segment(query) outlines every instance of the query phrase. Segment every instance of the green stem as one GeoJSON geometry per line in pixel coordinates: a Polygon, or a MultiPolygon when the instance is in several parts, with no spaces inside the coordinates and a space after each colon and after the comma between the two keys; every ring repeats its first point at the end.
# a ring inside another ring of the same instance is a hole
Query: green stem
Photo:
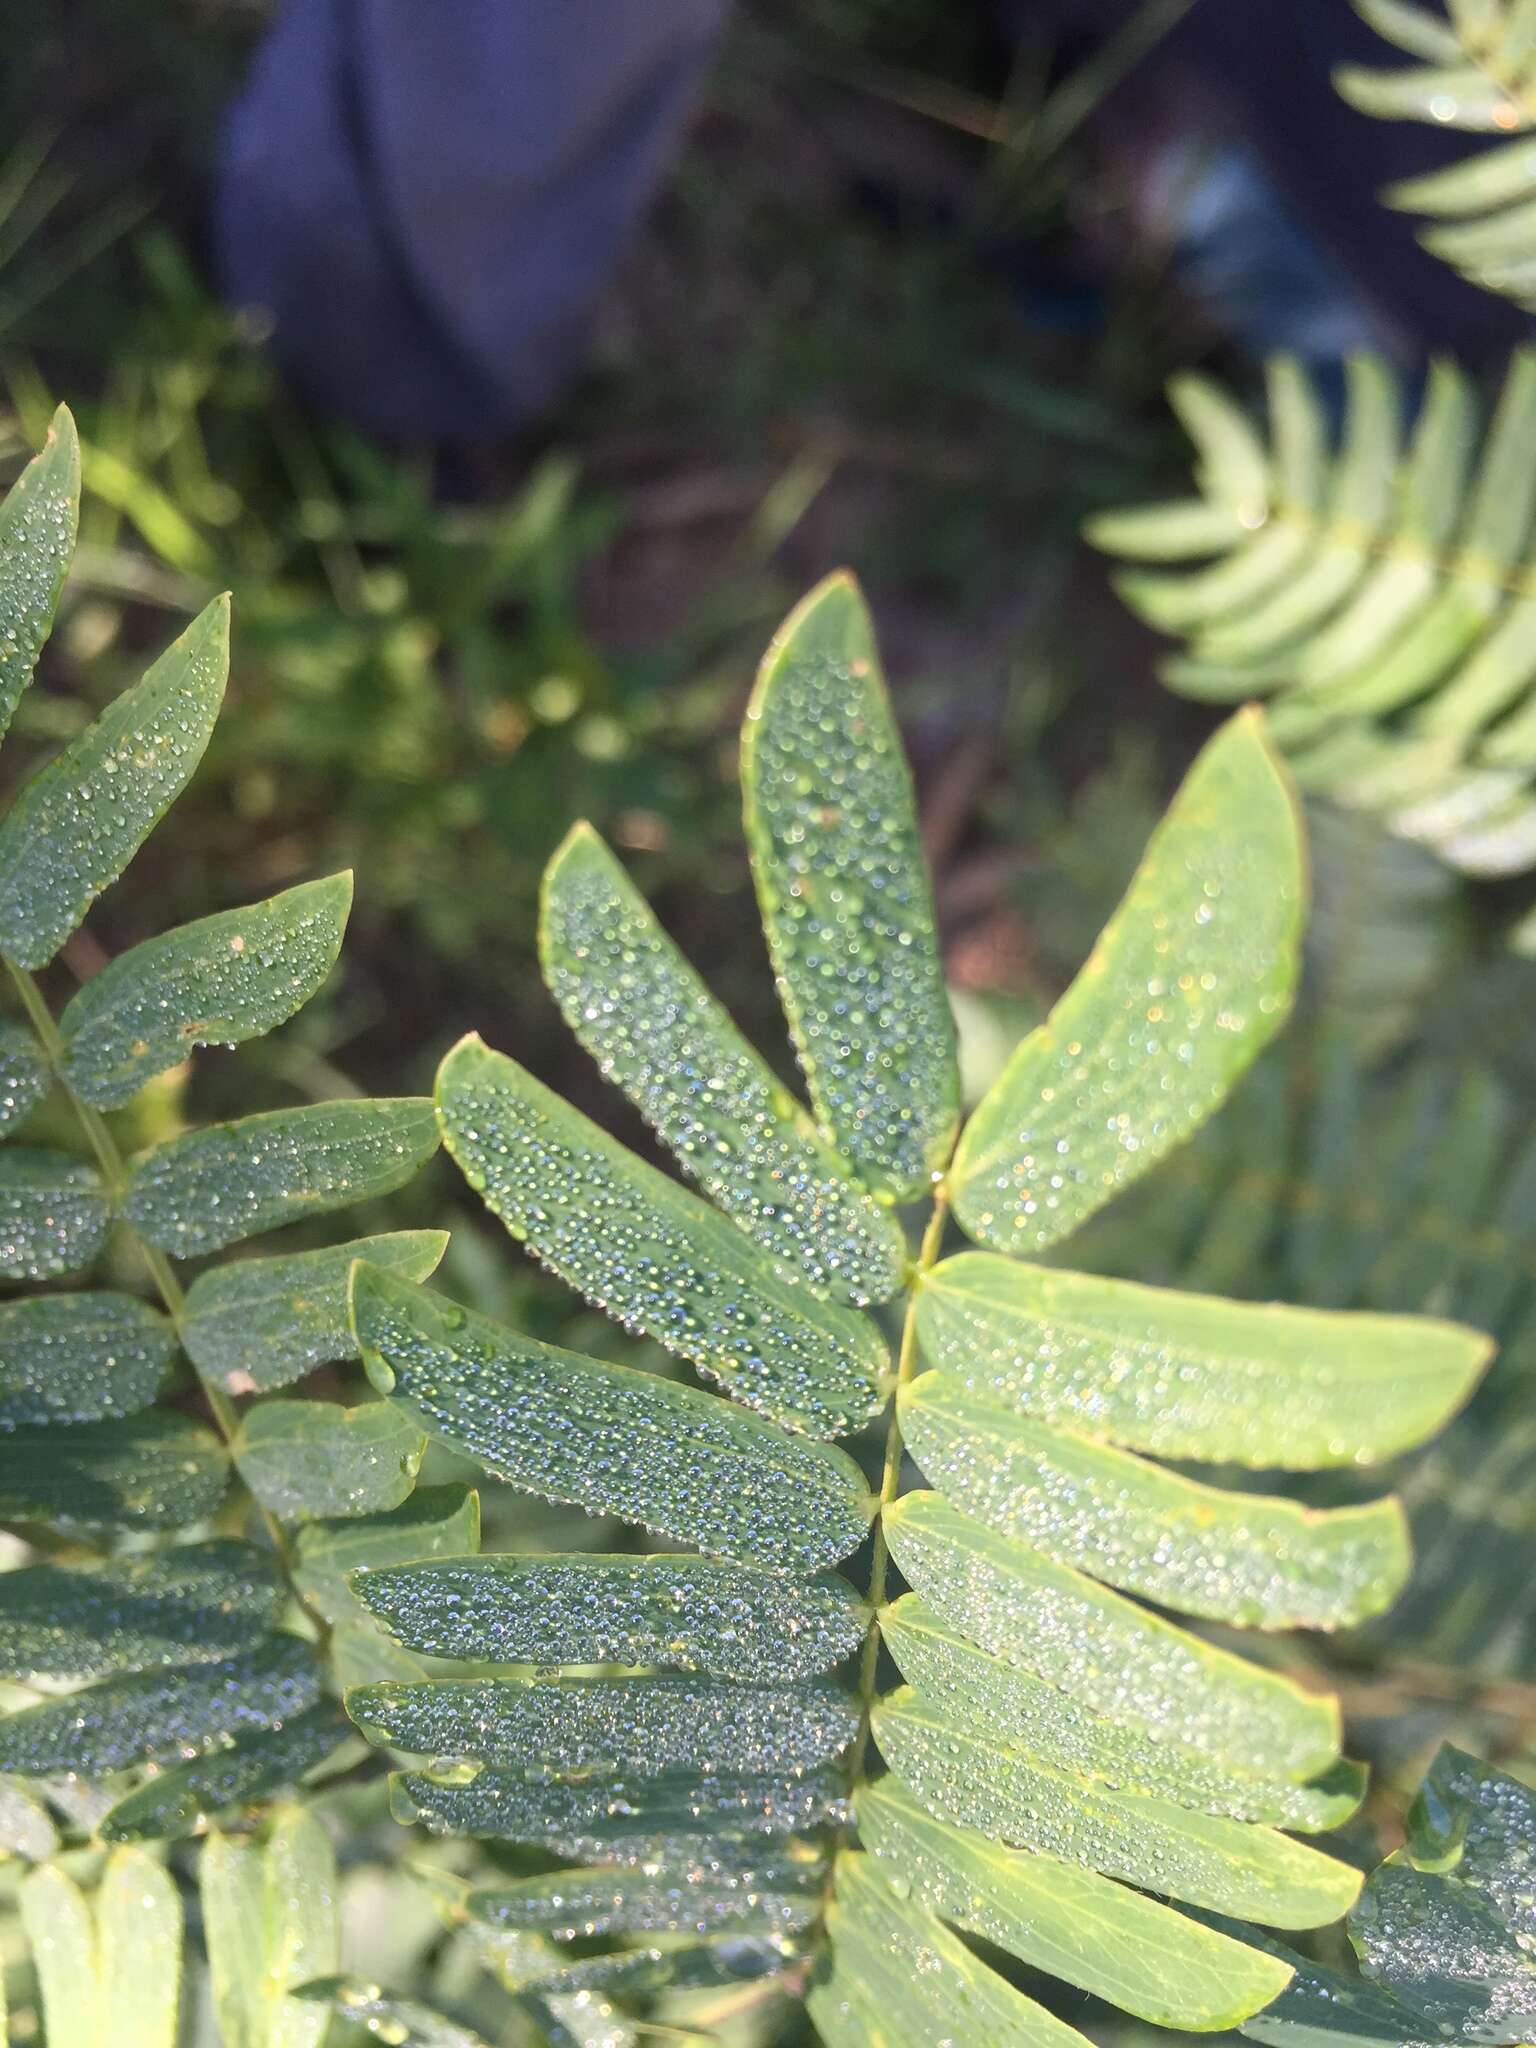
{"type": "Polygon", "coordinates": [[[881,1639],[880,1620],[891,1559],[884,1531],[884,1512],[899,1495],[903,1445],[898,1408],[899,1391],[911,1378],[918,1359],[917,1306],[921,1279],[937,1260],[947,1215],[948,1193],[941,1183],[915,1260],[908,1269],[908,1293],[897,1359],[895,1380],[888,1412],[881,1480],[877,1496],[873,1532],[873,1548],[867,1595],[870,1618],[862,1650],[858,1690],[860,1723],[849,1757],[850,1794],[862,1783],[870,1738],[881,1639]]]}
{"type": "MultiPolygon", "coordinates": [[[[121,1217],[121,1201],[129,1180],[127,1164],[101,1111],[81,1099],[70,1084],[64,1070],[65,1046],[54,1018],[33,975],[7,958],[5,963],[36,1038],[93,1151],[114,1210],[153,1281],[179,1338],[183,1331],[187,1297],[168,1257],[121,1217]]],[[[324,1635],[329,1628],[294,1586],[291,1550],[283,1526],[260,1502],[256,1504],[294,1596],[324,1635]]],[[[227,1445],[233,1445],[240,1426],[238,1411],[224,1390],[199,1373],[198,1379],[209,1411],[227,1445]]]]}

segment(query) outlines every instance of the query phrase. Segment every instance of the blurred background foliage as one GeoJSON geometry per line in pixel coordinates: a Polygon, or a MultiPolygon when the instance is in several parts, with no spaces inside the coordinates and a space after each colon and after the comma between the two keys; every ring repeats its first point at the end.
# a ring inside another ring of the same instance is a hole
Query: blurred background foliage
{"type": "MultiPolygon", "coordinates": [[[[843,559],[867,584],[916,767],[970,1089],[977,1093],[1080,962],[1209,720],[1152,684],[1153,642],[1118,606],[1078,529],[1095,509],[1174,493],[1185,458],[1159,394],[1169,371],[1201,361],[1252,385],[1142,219],[1133,166],[1093,116],[1182,5],[1149,0],[1120,35],[1080,52],[1038,22],[1005,45],[975,11],[916,0],[792,0],[742,7],[668,190],[602,313],[591,359],[558,411],[522,442],[385,449],[295,403],[253,333],[217,303],[204,276],[201,235],[215,125],[266,12],[251,0],[59,0],[0,15],[0,466],[16,471],[61,396],[77,410],[86,451],[80,571],[0,769],[6,784],[91,717],[211,592],[233,590],[236,655],[228,707],[203,770],[96,927],[114,952],[148,932],[348,864],[360,881],[342,972],[292,1026],[229,1065],[210,1055],[194,1079],[203,1111],[424,1086],[445,1043],[473,1024],[636,1143],[646,1143],[562,1030],[531,969],[538,873],[573,816],[592,817],[771,1059],[789,1064],[754,926],[735,807],[734,732],[758,652],[791,600],[843,559]]],[[[1370,1639],[1273,1646],[1343,1688],[1356,1736],[1384,1770],[1349,1850],[1366,1862],[1393,1845],[1403,1794],[1444,1734],[1505,1762],[1536,1763],[1536,1034],[1536,969],[1502,944],[1510,906],[1354,816],[1313,807],[1316,903],[1302,1016],[1222,1119],[1073,1248],[1113,1270],[1243,1295],[1462,1314],[1499,1334],[1505,1352],[1472,1414],[1404,1477],[1424,1557],[1414,1596],[1370,1639]]],[[[455,1844],[433,1849],[436,1889],[405,1882],[376,1786],[337,1793],[355,1850],[345,1902],[356,1969],[423,1985],[510,2042],[517,1955],[443,1926],[455,1844]]],[[[453,1223],[446,1283],[478,1306],[581,1349],[615,1355],[612,1327],[506,1253],[438,1173],[389,1204],[388,1221],[453,1223]]],[[[486,1548],[619,1545],[624,1532],[489,1490],[486,1548]]],[[[185,1074],[123,1113],[136,1143],[176,1126],[185,1074]]],[[[721,2036],[749,2048],[783,2019],[746,2001],[721,2036]]],[[[1105,2041],[1167,2038],[1104,2020],[1105,2041]]]]}

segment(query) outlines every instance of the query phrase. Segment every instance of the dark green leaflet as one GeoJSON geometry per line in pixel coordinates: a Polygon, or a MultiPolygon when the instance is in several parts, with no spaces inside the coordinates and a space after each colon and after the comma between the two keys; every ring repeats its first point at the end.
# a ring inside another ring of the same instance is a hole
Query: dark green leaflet
{"type": "Polygon", "coordinates": [[[670,940],[601,839],[585,825],[574,828],[545,871],[539,937],[543,973],[568,1023],[609,1077],[624,1089],[703,1190],[772,1255],[801,1270],[815,1287],[860,1305],[888,1298],[900,1284],[904,1247],[898,1223],[864,1192],[670,940]]]}
{"type": "Polygon", "coordinates": [[[396,2048],[490,2048],[481,2035],[415,2000],[389,1994],[376,1985],[356,1982],[331,1976],[299,1985],[295,1996],[332,2013],[396,2048]]]}
{"type": "Polygon", "coordinates": [[[401,1412],[388,1402],[369,1401],[350,1408],[323,1401],[275,1399],[250,1408],[231,1447],[236,1465],[254,1496],[281,1520],[370,1513],[395,1509],[411,1493],[425,1448],[425,1438],[401,1412]]]}
{"type": "Polygon", "coordinates": [[[276,1727],[316,1704],[320,1694],[320,1668],[310,1647],[292,1636],[272,1635],[224,1662],[107,1678],[79,1692],[31,1706],[0,1722],[0,1770],[21,1776],[44,1776],[67,1771],[96,1776],[137,1763],[177,1759],[253,1730],[276,1727]]]}
{"type": "Polygon", "coordinates": [[[960,1114],[954,1031],[938,953],[929,886],[919,842],[909,773],[881,677],[871,622],[853,579],[842,574],[826,580],[789,616],[764,658],[742,733],[744,817],[760,908],[785,1008],[819,1117],[834,1142],[870,1184],[902,1199],[923,1193],[947,1161],[960,1114]]]}
{"type": "Polygon", "coordinates": [[[496,1679],[362,1687],[346,1694],[347,1712],[370,1740],[419,1755],[493,1764],[522,1763],[532,1772],[649,1772],[715,1768],[766,1772],[803,1770],[835,1759],[852,1741],[858,1726],[857,1709],[842,1688],[827,1682],[757,1687],[691,1678],[648,1677],[625,1680],[579,1679],[534,1684],[496,1679]]]}
{"type": "Polygon", "coordinates": [[[196,1045],[240,1043],[264,1035],[296,1012],[322,984],[338,957],[352,892],[350,873],[294,887],[263,903],[214,915],[142,943],[113,960],[72,998],[59,1019],[65,1078],[79,1096],[98,1107],[111,1108],[127,1102],[149,1079],[185,1058],[196,1045]]]}
{"type": "Polygon", "coordinates": [[[0,1152],[0,1278],[15,1280],[48,1279],[83,1269],[93,1261],[105,1243],[111,1213],[108,1199],[96,1171],[67,1154],[50,1149],[9,1146],[0,1152]]]}
{"type": "Polygon", "coordinates": [[[47,1518],[61,1524],[97,1528],[177,1529],[202,1520],[220,1505],[228,1485],[228,1458],[222,1443],[207,1428],[176,1412],[155,1409],[124,1420],[0,1432],[0,1518],[16,1520],[47,1518]]]}
{"type": "Polygon", "coordinates": [[[793,1776],[722,1771],[588,1780],[529,1779],[521,1769],[486,1767],[471,1777],[400,1774],[392,1782],[397,1818],[418,1818],[432,1830],[543,1843],[557,1854],[573,1858],[600,1858],[625,1852],[651,1863],[691,1836],[790,1834],[843,1818],[846,1787],[842,1774],[830,1769],[793,1776]]]}
{"type": "Polygon", "coordinates": [[[781,1421],[823,1437],[845,1433],[877,1411],[889,1359],[874,1323],[792,1281],[719,1212],[629,1152],[510,1060],[471,1036],[452,1049],[438,1070],[437,1099],[445,1145],[488,1206],[543,1262],[630,1328],[642,1331],[723,1381],[734,1395],[781,1421]]]}
{"type": "Polygon", "coordinates": [[[31,1033],[24,1026],[0,1019],[0,1132],[22,1122],[48,1092],[51,1077],[31,1033]]]}
{"type": "Polygon", "coordinates": [[[756,1683],[816,1676],[852,1653],[863,1639],[867,1615],[852,1587],[834,1574],[803,1582],[741,1565],[683,1556],[508,1558],[443,1561],[356,1574],[352,1587],[367,1608],[407,1647],[428,1655],[536,1665],[604,1663],[654,1664],[756,1683]]]}
{"type": "Polygon", "coordinates": [[[195,1130],[160,1145],[134,1162],[124,1203],[126,1218],[153,1244],[179,1258],[202,1256],[251,1235],[392,1191],[410,1178],[438,1145],[430,1104],[404,1097],[396,1100],[347,1100],[267,1113],[195,1130]]]}
{"type": "Polygon", "coordinates": [[[70,413],[62,406],[55,413],[43,451],[29,463],[0,506],[0,736],[7,732],[19,698],[31,679],[37,657],[48,635],[74,550],[80,493],[80,460],[78,440],[70,413]]]}
{"type": "Polygon", "coordinates": [[[308,1602],[333,1623],[361,1620],[364,1610],[346,1582],[356,1570],[444,1556],[465,1556],[479,1551],[480,1511],[478,1495],[464,1485],[417,1488],[399,1507],[380,1513],[301,1522],[292,1539],[295,1584],[308,1602]]]}
{"type": "Polygon", "coordinates": [[[555,1349],[363,1265],[353,1275],[353,1314],[357,1338],[375,1385],[429,1433],[496,1475],[546,1497],[629,1519],[711,1554],[812,1573],[852,1552],[867,1533],[871,1503],[863,1476],[849,1456],[827,1445],[800,1437],[711,1394],[645,1373],[555,1349]]]}
{"type": "Polygon", "coordinates": [[[0,1575],[0,1675],[84,1678],[153,1667],[219,1661],[276,1623],[285,1596],[272,1559],[250,1544],[222,1540],[183,1546],[88,1566],[38,1562],[0,1575]]]}
{"type": "Polygon", "coordinates": [[[135,684],[115,699],[89,728],[60,752],[25,786],[0,823],[0,951],[25,969],[46,966],[104,888],[116,879],[199,764],[222,700],[229,655],[229,603],[216,598],[135,684]]]}
{"type": "Polygon", "coordinates": [[[333,1703],[323,1702],[291,1716],[276,1727],[253,1729],[224,1747],[157,1773],[111,1808],[96,1828],[100,1838],[109,1842],[180,1839],[199,1833],[210,1819],[228,1809],[269,1799],[330,1758],[349,1738],[348,1724],[333,1703]]]}
{"type": "Polygon", "coordinates": [[[81,1422],[131,1414],[150,1406],[176,1355],[175,1337],[168,1320],[137,1297],[105,1291],[85,1291],[40,1296],[0,1305],[0,1430],[58,1422],[81,1422]]]}
{"type": "Polygon", "coordinates": [[[812,1925],[822,1910],[818,1890],[825,1869],[809,1857],[801,1864],[758,1860],[725,1878],[707,1875],[686,1864],[655,1874],[603,1868],[566,1870],[468,1894],[465,1904],[471,1916],[495,1928],[539,1931],[560,1940],[584,1936],[670,1932],[704,1936],[742,1932],[791,1933],[812,1925]]]}
{"type": "Polygon", "coordinates": [[[291,1383],[323,1364],[357,1355],[348,1315],[348,1283],[351,1265],[360,1258],[412,1282],[425,1280],[436,1269],[449,1240],[446,1232],[425,1230],[384,1233],[305,1253],[231,1261],[200,1274],[189,1289],[182,1327],[183,1348],[199,1370],[235,1393],[267,1392],[291,1383]]]}

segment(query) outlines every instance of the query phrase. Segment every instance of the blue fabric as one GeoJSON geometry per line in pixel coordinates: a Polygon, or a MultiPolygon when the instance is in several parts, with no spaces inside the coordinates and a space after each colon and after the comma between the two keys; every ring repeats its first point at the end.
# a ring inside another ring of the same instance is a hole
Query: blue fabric
{"type": "Polygon", "coordinates": [[[727,0],[287,0],[228,122],[216,201],[215,238],[225,295],[266,320],[287,370],[312,399],[391,434],[463,435],[515,426],[543,405],[576,359],[587,318],[669,160],[726,10],[727,0]]]}

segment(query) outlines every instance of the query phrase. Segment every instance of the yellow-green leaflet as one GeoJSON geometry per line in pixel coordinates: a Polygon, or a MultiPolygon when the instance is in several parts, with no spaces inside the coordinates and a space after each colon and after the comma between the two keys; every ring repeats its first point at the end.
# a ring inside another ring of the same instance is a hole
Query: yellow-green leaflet
{"type": "Polygon", "coordinates": [[[986,1254],[964,1253],[944,1261],[923,1279],[917,1304],[922,1353],[950,1387],[1127,1447],[1177,1458],[1297,1470],[1376,1462],[1423,1440],[1460,1408],[1492,1356],[1493,1342],[1479,1331],[1432,1318],[1324,1311],[1232,1301],[1027,1264],[986,1254]]]}
{"type": "Polygon", "coordinates": [[[791,1280],[720,1213],[628,1151],[506,1057],[470,1036],[449,1053],[438,1072],[437,1101],[445,1145],[494,1213],[545,1263],[631,1329],[641,1330],[724,1382],[738,1398],[791,1426],[825,1437],[846,1432],[878,1410],[889,1357],[873,1322],[791,1280]]]}
{"type": "Polygon", "coordinates": [[[873,1716],[874,1735],[889,1764],[927,1808],[949,1821],[1037,1853],[1052,1854],[1161,1894],[1277,1927],[1313,1927],[1335,1919],[1353,1903],[1361,1884],[1358,1871],[1270,1828],[1203,1813],[1133,1791],[1096,1787],[1040,1761],[1022,1749],[1002,1746],[904,1688],[882,1699],[873,1716]]]}
{"type": "Polygon", "coordinates": [[[162,1865],[140,1849],[118,1848],[107,1858],[96,1891],[87,1897],[66,1873],[49,1864],[34,1871],[23,1882],[20,1893],[21,1916],[37,1969],[47,2039],[63,2048],[175,2048],[179,2030],[183,1912],[175,1882],[162,1865]]]}
{"type": "Polygon", "coordinates": [[[29,463],[0,505],[0,738],[7,731],[20,696],[29,683],[39,651],[46,641],[74,550],[80,498],[80,454],[74,421],[62,405],[54,416],[43,451],[29,463]]]}
{"type": "Polygon", "coordinates": [[[957,1217],[973,1239],[1001,1252],[1030,1252],[1054,1243],[1157,1162],[1214,1111],[1287,1014],[1296,971],[1305,882],[1296,807],[1255,714],[1244,712],[1227,724],[1196,761],[1088,962],[1042,1026],[1026,1038],[965,1127],[950,1175],[957,1217]]]}
{"type": "Polygon", "coordinates": [[[817,1113],[830,1138],[869,1184],[899,1198],[922,1193],[946,1163],[960,1112],[953,1021],[945,989],[908,770],[881,674],[871,621],[855,581],[843,572],[824,581],[789,615],[764,657],[741,736],[744,819],[759,904],[781,995],[817,1113]]]}
{"type": "Polygon", "coordinates": [[[905,1248],[898,1223],[850,1178],[849,1170],[735,1025],[664,931],[615,858],[590,826],[574,827],[544,873],[539,938],[544,977],[570,1026],[610,1079],[623,1088],[701,1188],[771,1255],[799,1271],[819,1290],[860,1305],[889,1297],[900,1284],[905,1248]]]}
{"type": "Polygon", "coordinates": [[[1053,1685],[975,1646],[943,1622],[917,1594],[906,1594],[881,1612],[881,1635],[906,1680],[925,1700],[971,1727],[984,1726],[998,1741],[1015,1745],[1055,1768],[1113,1789],[1138,1792],[1210,1812],[1304,1832],[1316,1832],[1342,1825],[1357,1810],[1365,1788],[1365,1767],[1340,1761],[1311,1784],[1239,1770],[1174,1740],[1164,1729],[1147,1735],[1097,1716],[1053,1685]]]}
{"type": "Polygon", "coordinates": [[[139,944],[110,963],[72,998],[59,1020],[66,1079],[83,1100],[107,1109],[127,1102],[149,1079],[185,1058],[196,1045],[234,1045],[262,1036],[293,1015],[319,989],[338,957],[352,895],[352,875],[345,873],[292,888],[267,901],[206,918],[139,944]]]}
{"type": "Polygon", "coordinates": [[[884,2041],[892,2048],[932,2048],[933,2042],[984,2043],[1001,2048],[1087,2048],[1084,2037],[1019,1992],[983,1962],[925,1906],[897,1893],[890,1880],[902,1881],[870,1855],[844,1852],[837,1863],[834,1891],[826,1913],[833,1960],[832,1978],[811,1996],[810,2011],[825,2035],[867,2048],[884,2041]]]}
{"type": "Polygon", "coordinates": [[[215,2006],[223,2048],[320,2048],[329,2021],[328,2009],[290,1996],[290,1989],[335,1970],[339,1959],[339,1926],[335,1858],[325,1828],[314,1814],[293,1808],[278,1810],[263,1842],[211,1833],[200,1858],[200,1886],[215,2006]]]}
{"type": "Polygon", "coordinates": [[[1406,1520],[1395,1498],[1329,1510],[1312,1510],[1291,1499],[1215,1488],[958,1390],[936,1373],[925,1373],[902,1389],[900,1409],[905,1439],[925,1474],[955,1506],[995,1530],[1108,1583],[1190,1614],[1258,1628],[1332,1628],[1360,1621],[1388,1607],[1406,1580],[1410,1559],[1406,1520]]]}
{"type": "Polygon", "coordinates": [[[360,1263],[353,1272],[353,1323],[371,1378],[390,1403],[435,1437],[503,1479],[554,1500],[574,1502],[595,1514],[618,1515],[711,1554],[814,1573],[850,1553],[866,1535],[872,1503],[860,1468],[840,1449],[805,1438],[706,1391],[548,1346],[360,1263]]]}
{"type": "Polygon", "coordinates": [[[115,700],[90,727],[44,766],[23,789],[0,823],[0,952],[24,968],[45,966],[84,917],[94,899],[121,873],[200,762],[222,701],[229,657],[229,605],[226,597],[215,600],[136,683],[115,700]]]}
{"type": "Polygon", "coordinates": [[[933,1493],[911,1492],[889,1507],[883,1520],[890,1548],[905,1577],[940,1618],[981,1648],[1032,1671],[1098,1714],[1149,1734],[1167,1734],[1195,1750],[1257,1774],[1276,1772],[1302,1780],[1329,1766],[1339,1754],[1338,1704],[1201,1640],[1095,1582],[957,1512],[933,1493]]]}
{"type": "Polygon", "coordinates": [[[395,1508],[411,1493],[426,1445],[425,1435],[392,1403],[372,1400],[349,1408],[325,1401],[273,1399],[250,1408],[231,1447],[237,1467],[252,1493],[279,1519],[366,1514],[395,1508]]]}
{"type": "Polygon", "coordinates": [[[891,1776],[859,1791],[855,1802],[861,1836],[877,1863],[931,1910],[1030,1965],[1080,1987],[1153,2024],[1210,2032],[1233,2026],[1268,2003],[1290,1979],[1289,1966],[1224,1936],[1118,1883],[1050,1857],[1014,1850],[933,1817],[891,1776]]]}

